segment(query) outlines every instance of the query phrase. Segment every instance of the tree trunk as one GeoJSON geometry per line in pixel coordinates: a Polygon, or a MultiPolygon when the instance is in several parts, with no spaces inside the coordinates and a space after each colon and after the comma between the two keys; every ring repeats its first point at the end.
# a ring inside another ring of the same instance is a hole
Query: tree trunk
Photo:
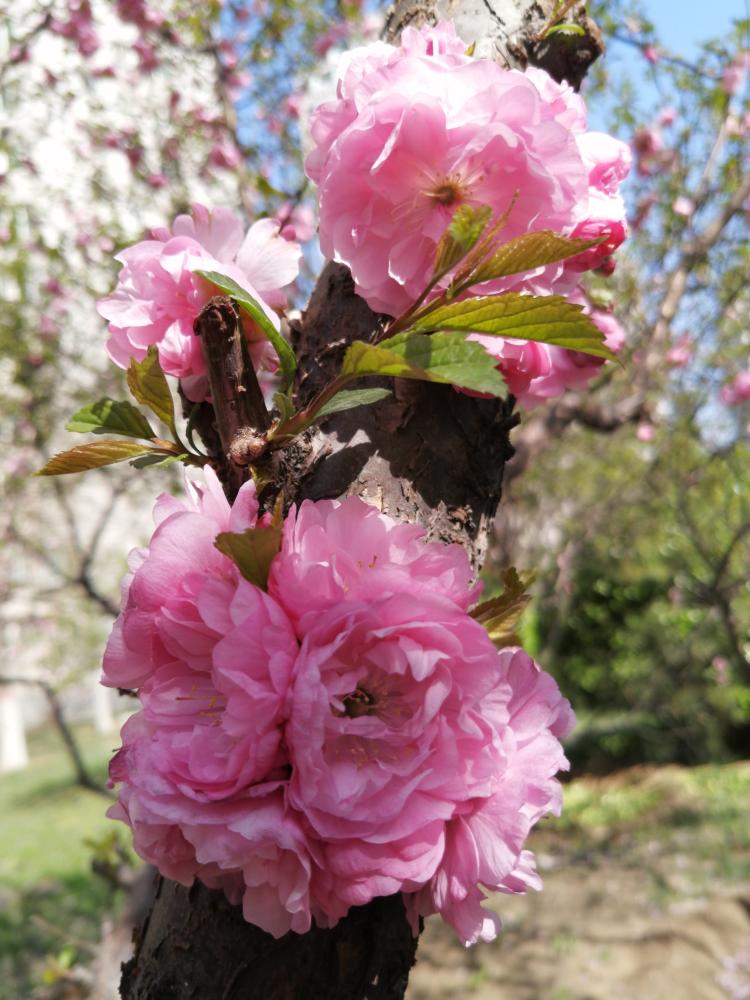
{"type": "Polygon", "coordinates": [[[11,687],[0,688],[0,774],[26,769],[29,762],[24,721],[21,700],[18,692],[11,687]]]}
{"type": "MultiPolygon", "coordinates": [[[[515,422],[511,403],[475,399],[441,385],[396,381],[393,398],[333,416],[285,452],[276,469],[286,502],[358,494],[398,520],[424,525],[431,538],[463,544],[478,570],[486,548],[489,528],[499,501],[504,463],[510,455],[509,432],[515,422]]],[[[136,954],[124,967],[121,996],[127,1000],[194,997],[209,1000],[402,1000],[418,944],[407,922],[400,894],[352,910],[333,930],[312,929],[307,935],[288,934],[278,941],[243,920],[240,909],[229,905],[221,894],[196,884],[190,890],[160,878],[153,908],[136,938],[136,954]]],[[[552,15],[556,0],[400,0],[387,17],[387,37],[393,41],[406,25],[451,17],[467,43],[477,41],[477,55],[490,55],[504,64],[523,67],[530,61],[577,85],[602,48],[598,32],[579,3],[564,16],[584,27],[584,35],[553,35],[548,42],[536,39],[552,15]]],[[[355,293],[348,269],[330,263],[321,275],[302,322],[292,332],[299,364],[298,397],[303,403],[334,374],[348,344],[355,339],[370,339],[383,323],[355,293]]],[[[229,495],[233,492],[225,439],[218,460],[229,495]]]]}

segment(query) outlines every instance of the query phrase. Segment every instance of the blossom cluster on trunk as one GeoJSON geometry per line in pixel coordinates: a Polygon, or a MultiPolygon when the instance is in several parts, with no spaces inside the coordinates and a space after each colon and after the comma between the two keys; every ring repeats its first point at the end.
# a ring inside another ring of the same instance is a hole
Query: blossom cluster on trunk
{"type": "Polygon", "coordinates": [[[524,841],[535,821],[562,804],[556,771],[567,766],[559,739],[570,730],[574,716],[552,680],[518,646],[498,650],[469,610],[479,594],[463,547],[425,542],[422,529],[397,523],[354,496],[339,501],[304,502],[286,516],[280,549],[270,565],[267,592],[242,577],[235,563],[213,546],[218,533],[256,527],[259,511],[253,483],[245,484],[231,508],[210,469],[202,484],[190,483],[186,502],[163,494],[155,506],[156,529],[148,549],[134,552],[119,616],[104,657],[104,683],[117,687],[138,687],[142,709],[128,720],[109,775],[121,788],[109,815],[132,826],[136,850],[168,877],[187,885],[197,878],[241,904],[246,919],[277,936],[335,924],[354,905],[403,891],[416,933],[419,915],[439,911],[466,944],[494,938],[500,921],[481,905],[484,889],[514,893],[541,885],[524,841]]]}

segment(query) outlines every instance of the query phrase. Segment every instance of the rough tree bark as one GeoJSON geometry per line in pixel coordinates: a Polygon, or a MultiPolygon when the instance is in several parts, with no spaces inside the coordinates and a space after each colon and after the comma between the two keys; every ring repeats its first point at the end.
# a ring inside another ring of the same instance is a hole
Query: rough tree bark
{"type": "MultiPolygon", "coordinates": [[[[478,569],[485,552],[489,528],[500,498],[503,466],[512,452],[508,435],[515,421],[510,402],[469,398],[445,386],[397,381],[392,398],[334,416],[279,458],[275,470],[286,503],[356,493],[397,519],[424,525],[430,537],[463,544],[478,569]]],[[[245,922],[239,909],[228,904],[222,895],[197,884],[188,889],[159,878],[153,909],[136,935],[136,956],[123,967],[122,996],[126,1000],[196,997],[202,1000],[395,1000],[403,999],[417,944],[406,921],[400,894],[355,909],[332,930],[314,929],[302,936],[291,933],[278,941],[245,922]]],[[[542,36],[556,6],[555,0],[400,0],[388,14],[386,33],[393,41],[405,26],[451,17],[467,43],[476,42],[476,52],[511,66],[540,65],[577,86],[603,47],[597,28],[586,16],[584,3],[564,4],[565,20],[580,23],[585,34],[542,36]]],[[[301,323],[292,332],[299,361],[298,398],[303,403],[333,375],[350,340],[371,338],[383,323],[354,292],[349,272],[330,263],[322,274],[301,323]]],[[[204,439],[224,442],[215,454],[229,496],[236,490],[236,475],[229,458],[231,433],[219,426],[205,429],[204,439]]]]}

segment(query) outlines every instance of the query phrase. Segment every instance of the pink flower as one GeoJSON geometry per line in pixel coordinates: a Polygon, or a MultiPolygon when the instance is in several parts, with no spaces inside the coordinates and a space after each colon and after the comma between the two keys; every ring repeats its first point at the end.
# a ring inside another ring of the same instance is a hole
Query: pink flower
{"type": "Polygon", "coordinates": [[[677,116],[677,112],[675,108],[671,106],[666,106],[661,111],[659,115],[659,124],[665,127],[671,126],[676,120],[677,116]]]}
{"type": "Polygon", "coordinates": [[[258,508],[253,483],[243,485],[231,510],[215,474],[207,466],[203,487],[188,482],[188,497],[182,502],[164,493],[159,497],[154,508],[155,531],[148,548],[134,550],[130,558],[130,573],[125,579],[122,590],[122,611],[115,623],[104,654],[103,683],[108,686],[127,688],[140,687],[162,667],[169,667],[176,660],[187,663],[193,670],[208,670],[212,651],[221,636],[210,624],[213,619],[204,615],[205,603],[218,586],[238,580],[238,571],[232,562],[215,548],[214,539],[220,531],[241,531],[256,524],[258,508]]]}
{"type": "Polygon", "coordinates": [[[162,495],[156,507],[157,528],[148,550],[137,553],[123,593],[123,607],[105,652],[104,682],[109,685],[139,685],[142,707],[123,728],[123,746],[110,765],[110,780],[122,784],[118,802],[108,814],[132,826],[136,851],[168,876],[189,885],[196,876],[208,885],[223,888],[234,902],[242,901],[246,919],[279,936],[291,929],[306,932],[311,920],[308,894],[311,860],[300,822],[285,806],[282,742],[289,688],[298,645],[288,618],[272,598],[240,577],[234,564],[215,549],[212,542],[219,530],[240,531],[255,524],[257,513],[254,486],[245,485],[230,509],[215,475],[207,468],[205,488],[193,487],[186,503],[162,495]]]}
{"type": "Polygon", "coordinates": [[[672,209],[675,214],[689,218],[695,212],[695,203],[688,197],[683,195],[679,195],[672,204],[672,209]]]}
{"type": "Polygon", "coordinates": [[[399,523],[356,497],[349,497],[342,501],[304,501],[296,513],[293,507],[285,521],[281,553],[272,565],[269,577],[269,592],[280,600],[302,634],[322,611],[334,607],[343,600],[365,600],[384,594],[440,595],[465,611],[477,600],[482,584],[472,584],[473,574],[465,551],[461,546],[424,542],[425,531],[417,526],[399,523]]]}
{"type": "Polygon", "coordinates": [[[131,826],[135,851],[167,877],[189,886],[197,878],[209,887],[223,890],[232,903],[242,903],[245,919],[279,938],[290,930],[304,934],[311,926],[310,878],[313,865],[311,846],[298,817],[286,805],[283,784],[277,781],[255,784],[241,794],[222,800],[201,801],[193,796],[194,777],[187,757],[173,760],[174,748],[184,741],[196,764],[203,763],[205,750],[200,737],[209,727],[197,720],[191,731],[186,723],[181,730],[157,730],[148,723],[142,711],[130,718],[123,728],[123,746],[110,765],[111,780],[121,784],[118,800],[106,814],[131,826]]]}
{"type": "Polygon", "coordinates": [[[665,358],[666,362],[673,367],[678,368],[685,367],[691,361],[693,354],[693,349],[689,336],[684,336],[679,338],[667,352],[665,358]]]}
{"type": "Polygon", "coordinates": [[[294,93],[287,96],[283,102],[283,107],[286,114],[291,118],[299,118],[303,104],[304,98],[302,94],[294,93]]]}
{"type": "Polygon", "coordinates": [[[653,65],[657,64],[661,58],[661,53],[658,47],[654,45],[648,45],[643,48],[643,54],[646,60],[653,65]]]}
{"type": "Polygon", "coordinates": [[[714,674],[714,678],[717,685],[723,687],[727,686],[729,682],[729,661],[723,656],[717,654],[712,658],[711,665],[714,674]]]}
{"type": "Polygon", "coordinates": [[[532,826],[546,813],[559,815],[562,799],[560,786],[554,775],[569,767],[559,741],[571,731],[575,721],[569,703],[563,699],[553,679],[541,671],[537,664],[520,649],[507,648],[498,653],[494,689],[484,701],[482,716],[493,724],[496,751],[501,762],[495,774],[495,786],[490,796],[474,798],[460,807],[446,828],[446,849],[441,863],[427,886],[408,902],[415,926],[417,915],[439,912],[466,945],[494,939],[501,925],[497,916],[479,905],[486,897],[479,886],[505,893],[523,893],[527,887],[542,888],[535,870],[533,855],[522,848],[532,826]]]}
{"type": "Polygon", "coordinates": [[[209,154],[209,162],[215,166],[225,169],[234,170],[242,163],[242,157],[236,145],[232,142],[228,140],[223,140],[214,144],[209,154]]]}
{"type": "Polygon", "coordinates": [[[728,406],[736,406],[750,400],[750,370],[740,373],[729,383],[722,388],[720,393],[720,397],[723,403],[728,406]]]}
{"type": "MultiPolygon", "coordinates": [[[[181,379],[186,396],[194,401],[206,398],[208,390],[200,341],[193,331],[193,321],[214,293],[212,286],[192,273],[197,270],[214,270],[235,280],[257,300],[277,330],[280,323],[272,308],[286,303],[281,287],[296,279],[300,247],[279,237],[277,224],[268,218],[254,223],[244,237],[240,219],[227,208],[212,211],[194,204],[191,216],[178,216],[171,229],[155,230],[153,240],[143,241],[121,252],[116,258],[123,264],[115,293],[97,303],[98,312],[109,321],[108,354],[117,365],[128,368],[131,358],[142,360],[151,344],[157,345],[162,370],[181,379]]],[[[273,355],[259,328],[248,320],[243,320],[256,365],[273,365],[273,355]]]]}
{"type": "Polygon", "coordinates": [[[333,24],[322,34],[313,41],[312,47],[313,51],[317,56],[322,57],[327,53],[329,49],[345,39],[349,36],[351,29],[350,25],[346,21],[341,21],[333,24]]]}
{"type": "MultiPolygon", "coordinates": [[[[437,243],[459,204],[489,204],[498,215],[508,210],[516,197],[504,235],[509,238],[534,229],[548,228],[569,234],[579,225],[611,234],[613,246],[624,234],[624,208],[616,189],[628,159],[625,147],[605,135],[598,144],[585,130],[585,111],[581,98],[537,69],[522,73],[504,70],[492,61],[470,58],[451,24],[443,23],[434,28],[404,31],[399,49],[379,42],[346,53],[340,64],[337,101],[318,107],[310,125],[316,146],[306,162],[307,173],[320,187],[320,235],[322,252],[350,266],[358,291],[375,310],[397,315],[417,298],[429,280],[437,243]],[[594,206],[593,196],[606,201],[606,210],[594,206]]],[[[557,264],[525,279],[528,290],[570,290],[576,282],[573,272],[557,264]]],[[[482,290],[500,290],[520,283],[514,278],[482,290]]]]}
{"type": "Polygon", "coordinates": [[[635,133],[633,139],[633,147],[636,154],[638,172],[643,176],[650,176],[662,169],[671,169],[677,161],[677,152],[665,148],[660,130],[655,125],[639,128],[635,133]]]}
{"type": "Polygon", "coordinates": [[[491,691],[497,654],[483,628],[447,600],[403,593],[363,602],[345,601],[321,616],[305,635],[296,666],[286,738],[292,764],[289,801],[305,816],[323,845],[326,871],[334,881],[323,909],[336,916],[371,898],[424,884],[433,874],[444,850],[444,825],[460,804],[475,795],[490,795],[497,766],[492,745],[492,730],[481,711],[481,699],[491,691]]]}
{"type": "Polygon", "coordinates": [[[650,423],[645,422],[639,424],[636,429],[636,437],[638,441],[645,443],[651,442],[655,435],[655,427],[650,423]]]}
{"type": "Polygon", "coordinates": [[[742,52],[735,57],[724,69],[722,80],[724,91],[730,96],[737,94],[742,88],[744,84],[750,64],[750,53],[746,52],[742,52]]]}
{"type": "Polygon", "coordinates": [[[162,495],[155,506],[156,530],[148,548],[136,553],[104,661],[105,684],[137,686],[142,708],[127,721],[109,776],[120,792],[108,815],[131,826],[136,850],[167,876],[189,886],[196,878],[242,905],[245,918],[277,936],[335,924],[353,905],[399,891],[415,895],[408,904],[415,922],[419,913],[440,911],[466,942],[493,937],[498,920],[481,909],[482,886],[516,893],[539,883],[524,843],[530,828],[543,814],[559,811],[560,793],[554,774],[566,764],[559,740],[569,729],[573,716],[554,683],[519,649],[496,650],[483,627],[466,610],[477,595],[466,554],[459,547],[425,542],[421,529],[396,523],[359,500],[306,502],[286,520],[282,547],[272,563],[268,594],[249,583],[212,544],[218,531],[242,531],[257,524],[258,506],[253,485],[245,485],[230,508],[213,473],[207,468],[204,486],[192,486],[186,502],[162,495]]]}
{"type": "Polygon", "coordinates": [[[310,206],[304,203],[294,204],[286,201],[278,208],[273,217],[280,227],[280,234],[284,239],[297,240],[302,243],[307,242],[315,235],[316,223],[314,214],[310,206]]]}
{"type": "Polygon", "coordinates": [[[145,181],[151,187],[155,189],[160,189],[168,185],[168,179],[164,173],[154,173],[146,176],[145,181]]]}
{"type": "Polygon", "coordinates": [[[146,4],[144,0],[116,0],[117,13],[121,20],[135,24],[143,30],[160,27],[164,23],[165,17],[146,4]]]}
{"type": "Polygon", "coordinates": [[[158,68],[160,61],[157,51],[154,46],[141,36],[133,44],[133,48],[138,57],[139,63],[139,70],[144,73],[149,74],[158,68]]]}
{"type": "Polygon", "coordinates": [[[52,32],[73,41],[84,58],[88,58],[96,52],[100,45],[100,39],[93,26],[93,17],[90,3],[85,0],[69,0],[68,5],[69,20],[62,22],[55,18],[51,18],[48,23],[49,28],[52,32]]]}

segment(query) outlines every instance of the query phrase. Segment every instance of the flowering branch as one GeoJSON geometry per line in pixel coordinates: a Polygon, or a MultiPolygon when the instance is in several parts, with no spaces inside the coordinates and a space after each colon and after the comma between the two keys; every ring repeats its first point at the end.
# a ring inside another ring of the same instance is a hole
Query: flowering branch
{"type": "Polygon", "coordinates": [[[231,299],[225,296],[215,296],[201,311],[194,324],[195,333],[202,339],[215,418],[223,452],[228,460],[226,465],[231,497],[235,495],[247,477],[246,466],[259,458],[266,448],[265,433],[269,426],[270,420],[250,357],[239,315],[231,299]]]}

